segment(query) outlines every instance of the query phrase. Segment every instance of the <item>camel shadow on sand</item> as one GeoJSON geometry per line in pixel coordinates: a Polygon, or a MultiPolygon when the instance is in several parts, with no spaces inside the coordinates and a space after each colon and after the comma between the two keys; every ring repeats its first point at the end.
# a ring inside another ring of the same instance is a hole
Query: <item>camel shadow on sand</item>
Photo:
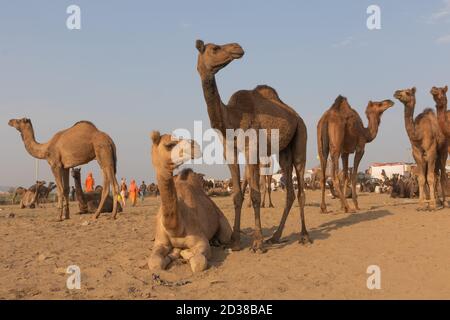
{"type": "MultiPolygon", "coordinates": [[[[377,210],[375,211],[369,211],[358,213],[353,213],[341,218],[336,219],[323,223],[317,227],[308,229],[308,231],[310,238],[313,242],[315,241],[327,239],[331,236],[333,231],[334,231],[360,223],[377,220],[394,214],[387,210],[377,210]]],[[[296,243],[297,245],[300,235],[298,231],[282,238],[279,244],[266,244],[268,250],[276,249],[280,249],[291,244],[296,243]]],[[[250,248],[252,243],[252,234],[253,230],[251,228],[247,228],[242,231],[241,238],[241,242],[242,248],[250,248]]],[[[277,227],[275,226],[270,228],[263,228],[263,235],[265,239],[268,239],[275,231],[277,227]]]]}

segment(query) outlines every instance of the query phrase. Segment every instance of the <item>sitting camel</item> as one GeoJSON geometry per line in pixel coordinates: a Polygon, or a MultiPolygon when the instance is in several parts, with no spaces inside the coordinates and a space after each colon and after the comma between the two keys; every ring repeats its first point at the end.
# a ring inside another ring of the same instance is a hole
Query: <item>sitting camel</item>
{"type": "MultiPolygon", "coordinates": [[[[83,192],[82,188],[81,179],[81,168],[72,168],[72,176],[74,180],[76,198],[79,204],[79,214],[92,213],[96,212],[100,203],[102,194],[102,190],[98,191],[96,187],[95,191],[87,192],[83,192]]],[[[101,212],[112,212],[113,208],[113,198],[108,193],[105,203],[101,212]]],[[[123,210],[119,202],[117,209],[119,213],[123,210]]]]}
{"type": "Polygon", "coordinates": [[[222,244],[227,244],[231,240],[232,230],[225,216],[215,204],[205,193],[202,187],[201,179],[191,170],[183,170],[175,179],[172,172],[185,162],[198,157],[200,152],[197,144],[189,140],[178,140],[167,134],[161,136],[159,132],[153,132],[151,136],[153,142],[152,149],[152,162],[156,173],[161,199],[161,206],[158,212],[154,247],[148,263],[150,270],[157,270],[166,269],[170,262],[180,256],[189,261],[193,273],[207,269],[207,260],[211,255],[210,241],[217,240],[222,244]]]}
{"type": "Polygon", "coordinates": [[[39,193],[41,188],[44,184],[45,182],[41,181],[37,181],[35,185],[34,186],[34,190],[31,188],[26,191],[23,196],[20,203],[20,208],[22,209],[26,208],[30,208],[34,209],[38,204],[39,197],[39,193]]]}

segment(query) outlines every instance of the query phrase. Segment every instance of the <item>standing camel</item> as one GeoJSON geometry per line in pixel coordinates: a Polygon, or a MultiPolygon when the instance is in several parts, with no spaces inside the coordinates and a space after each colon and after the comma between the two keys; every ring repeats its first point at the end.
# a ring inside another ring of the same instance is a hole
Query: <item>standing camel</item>
{"type": "MultiPolygon", "coordinates": [[[[306,127],[301,117],[290,107],[282,102],[273,88],[266,86],[258,86],[253,90],[242,90],[233,94],[227,105],[222,102],[215,79],[215,74],[234,60],[240,58],[244,55],[244,51],[240,45],[235,43],[222,45],[206,44],[201,40],[197,40],[196,45],[198,52],[197,70],[200,76],[203,91],[211,126],[218,131],[222,139],[226,155],[228,142],[233,143],[233,149],[234,159],[237,159],[238,148],[235,141],[224,142],[227,129],[236,130],[241,129],[245,131],[249,129],[265,129],[269,138],[272,130],[278,130],[279,136],[279,162],[287,177],[287,188],[285,208],[278,228],[268,242],[275,243],[279,242],[287,218],[295,198],[292,179],[293,166],[297,172],[298,186],[298,198],[301,220],[300,243],[310,242],[305,223],[304,212],[305,199],[304,188],[304,176],[306,161],[306,150],[307,134],[306,127]]],[[[256,229],[253,236],[254,240],[252,246],[253,251],[264,252],[260,215],[261,194],[260,193],[259,164],[249,163],[249,144],[245,144],[246,168],[249,175],[250,197],[254,208],[256,229]]],[[[236,160],[227,162],[231,173],[235,214],[232,250],[240,250],[240,225],[242,204],[244,199],[240,183],[240,171],[239,164],[236,160]]],[[[266,143],[267,149],[271,148],[270,141],[258,141],[258,150],[262,143],[266,143]]]]}
{"type": "MultiPolygon", "coordinates": [[[[272,161],[267,164],[260,163],[260,191],[263,195],[262,200],[261,207],[265,207],[266,192],[269,200],[268,208],[274,208],[272,201],[271,195],[272,187],[271,188],[272,182],[272,174],[266,174],[265,170],[269,170],[272,165],[272,161]]],[[[249,175],[246,169],[244,175],[244,180],[242,184],[242,190],[243,194],[245,194],[249,179],[249,175]]],[[[251,207],[252,203],[250,198],[247,207],[251,207]]]]}
{"type": "Polygon", "coordinates": [[[112,184],[114,201],[113,210],[113,217],[116,218],[117,212],[117,204],[118,184],[115,176],[117,161],[115,144],[107,134],[98,130],[92,122],[84,121],[77,122],[70,128],[60,131],[53,136],[51,140],[43,144],[36,142],[33,127],[30,119],[22,118],[24,119],[13,119],[9,121],[9,125],[17,129],[21,134],[26,149],[31,156],[38,159],[46,159],[49,164],[55,179],[57,187],[58,199],[58,208],[60,209],[59,220],[63,221],[63,212],[66,220],[70,218],[69,209],[69,193],[70,189],[69,182],[69,170],[74,167],[82,165],[96,159],[102,170],[104,179],[102,197],[98,208],[93,219],[97,219],[102,209],[110,190],[110,184],[112,184]]]}
{"type": "MultiPolygon", "coordinates": [[[[446,190],[446,172],[445,167],[448,154],[448,150],[447,141],[439,126],[437,118],[432,109],[426,109],[414,119],[413,119],[416,102],[415,94],[417,89],[414,87],[410,89],[398,90],[394,93],[394,97],[399,100],[404,104],[404,114],[405,126],[412,148],[412,153],[417,165],[417,171],[419,186],[419,210],[426,210],[426,186],[428,183],[429,192],[430,196],[429,209],[434,210],[437,208],[436,194],[436,173],[440,173],[441,190],[446,190]]],[[[443,203],[445,206],[445,192],[442,192],[443,203]]]]}
{"type": "Polygon", "coordinates": [[[352,109],[345,97],[339,95],[332,106],[323,115],[319,121],[317,127],[317,134],[318,150],[322,173],[321,180],[321,189],[322,193],[321,208],[321,213],[327,213],[327,209],[325,201],[325,191],[327,160],[330,153],[332,164],[332,170],[331,174],[335,190],[340,199],[342,208],[346,212],[355,211],[350,209],[345,196],[348,182],[348,164],[349,154],[355,153],[353,167],[351,175],[352,193],[352,199],[354,204],[355,210],[359,210],[356,191],[356,187],[358,168],[361,160],[364,154],[366,144],[371,142],[376,138],[381,119],[382,113],[395,104],[390,100],[384,100],[380,102],[375,102],[369,101],[366,110],[366,115],[368,119],[368,127],[364,127],[362,120],[356,111],[352,109]],[[341,157],[343,166],[343,183],[340,182],[339,175],[339,157],[341,157]]]}
{"type": "MultiPolygon", "coordinates": [[[[447,110],[447,98],[446,94],[448,90],[448,86],[446,86],[441,88],[437,87],[432,87],[430,93],[431,93],[436,104],[437,115],[438,123],[448,142],[450,139],[450,111],[447,110]]],[[[450,143],[448,146],[448,151],[450,154],[450,143]]]]}

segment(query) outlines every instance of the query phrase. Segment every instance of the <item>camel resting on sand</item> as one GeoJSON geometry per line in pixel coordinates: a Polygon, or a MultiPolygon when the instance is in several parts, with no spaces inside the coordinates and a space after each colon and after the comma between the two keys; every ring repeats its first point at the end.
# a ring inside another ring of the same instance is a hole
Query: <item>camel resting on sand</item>
{"type": "Polygon", "coordinates": [[[37,205],[38,204],[40,188],[42,187],[45,182],[41,181],[37,181],[37,182],[34,186],[34,190],[31,189],[31,188],[26,191],[23,196],[20,203],[20,208],[22,209],[26,208],[30,208],[34,209],[37,205]]]}
{"type": "MultiPolygon", "coordinates": [[[[96,212],[100,203],[102,194],[102,190],[98,191],[96,186],[95,191],[87,192],[83,192],[82,188],[81,179],[81,168],[73,168],[71,173],[74,180],[76,198],[79,204],[79,214],[92,213],[96,212]]],[[[113,208],[113,198],[108,193],[105,203],[101,212],[112,212],[113,208]]],[[[123,210],[119,202],[117,209],[119,213],[123,210]]]]}
{"type": "Polygon", "coordinates": [[[151,256],[148,262],[149,268],[156,271],[166,268],[172,260],[181,257],[189,261],[192,271],[197,272],[205,270],[208,264],[207,259],[211,256],[210,241],[217,241],[224,245],[231,241],[232,230],[225,216],[210,198],[204,192],[200,177],[191,170],[187,169],[182,171],[177,177],[173,177],[173,171],[188,160],[199,157],[200,153],[198,145],[190,140],[179,140],[167,134],[161,136],[159,132],[153,132],[151,136],[153,142],[152,149],[152,161],[156,174],[161,200],[161,206],[157,216],[155,241],[151,256]]]}

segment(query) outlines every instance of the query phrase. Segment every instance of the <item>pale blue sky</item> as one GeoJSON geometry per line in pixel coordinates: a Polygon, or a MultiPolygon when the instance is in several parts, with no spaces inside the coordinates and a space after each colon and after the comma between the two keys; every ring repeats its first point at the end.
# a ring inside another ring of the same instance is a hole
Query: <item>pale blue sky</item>
{"type": "MultiPolygon", "coordinates": [[[[7,125],[8,119],[27,116],[32,119],[38,141],[46,141],[57,131],[68,127],[79,120],[90,120],[114,139],[118,150],[118,177],[150,180],[154,178],[149,155],[150,147],[149,132],[155,128],[167,133],[177,128],[193,128],[193,120],[203,120],[206,127],[209,123],[196,68],[197,53],[194,44],[196,39],[219,43],[239,42],[246,51],[244,58],[234,62],[218,74],[218,84],[224,102],[237,90],[254,88],[258,84],[268,84],[276,88],[282,99],[296,109],[308,125],[308,167],[316,166],[316,122],[338,94],[347,96],[351,104],[363,117],[367,101],[391,98],[396,89],[417,85],[418,111],[434,105],[428,90],[434,85],[450,84],[450,1],[409,1],[405,0],[389,1],[282,1],[230,0],[225,3],[211,0],[193,1],[12,1],[0,0],[0,135],[2,142],[0,185],[30,185],[34,178],[34,160],[26,153],[18,133],[7,125]],[[70,31],[65,27],[66,7],[71,4],[80,5],[82,12],[82,31],[70,31]],[[371,4],[380,5],[382,12],[382,30],[370,31],[366,28],[366,7],[371,4]]],[[[378,138],[367,146],[361,169],[365,169],[370,162],[411,160],[402,114],[403,106],[398,103],[383,116],[378,138]]],[[[201,167],[195,169],[212,176],[229,177],[227,167],[201,167]]],[[[41,162],[41,177],[51,181],[48,164],[41,162]]],[[[82,172],[93,169],[100,183],[96,163],[90,163],[82,172]]]]}

